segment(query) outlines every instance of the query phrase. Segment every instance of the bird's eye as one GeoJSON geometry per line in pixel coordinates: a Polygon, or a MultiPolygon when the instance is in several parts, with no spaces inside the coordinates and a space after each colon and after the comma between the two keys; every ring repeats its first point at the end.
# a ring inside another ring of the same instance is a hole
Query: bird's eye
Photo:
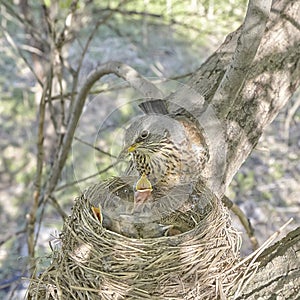
{"type": "Polygon", "coordinates": [[[149,131],[145,130],[141,132],[140,136],[142,139],[146,139],[148,137],[149,133],[149,131]]]}

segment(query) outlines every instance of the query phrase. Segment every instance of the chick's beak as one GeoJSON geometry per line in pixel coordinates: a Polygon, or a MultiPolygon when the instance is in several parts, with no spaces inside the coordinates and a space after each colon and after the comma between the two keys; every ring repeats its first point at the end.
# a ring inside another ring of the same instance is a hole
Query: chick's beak
{"type": "Polygon", "coordinates": [[[135,187],[137,191],[150,191],[150,193],[153,189],[152,188],[151,182],[150,182],[145,174],[142,174],[142,175],[138,181],[137,180],[136,186],[137,187],[135,187]]]}
{"type": "Polygon", "coordinates": [[[144,203],[152,199],[152,187],[151,182],[150,182],[145,174],[143,174],[137,182],[136,184],[134,196],[134,206],[133,211],[136,211],[140,209],[140,207],[142,207],[144,203]]]}

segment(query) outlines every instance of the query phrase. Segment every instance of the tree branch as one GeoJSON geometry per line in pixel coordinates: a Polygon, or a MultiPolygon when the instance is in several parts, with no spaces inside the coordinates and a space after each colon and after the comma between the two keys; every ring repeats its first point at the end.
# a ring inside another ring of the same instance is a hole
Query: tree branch
{"type": "Polygon", "coordinates": [[[267,21],[269,16],[272,2],[271,0],[250,0],[246,16],[241,33],[237,41],[237,46],[234,53],[233,59],[226,71],[218,88],[213,97],[212,102],[220,118],[225,118],[228,113],[231,109],[233,104],[234,104],[238,94],[242,87],[250,67],[255,56],[265,30],[267,21]]]}
{"type": "Polygon", "coordinates": [[[239,300],[245,299],[249,300],[256,299],[279,299],[299,299],[300,295],[300,261],[299,257],[300,249],[300,227],[298,227],[284,238],[265,250],[257,259],[260,263],[258,271],[252,278],[248,286],[247,286],[240,297],[236,298],[239,300]]]}

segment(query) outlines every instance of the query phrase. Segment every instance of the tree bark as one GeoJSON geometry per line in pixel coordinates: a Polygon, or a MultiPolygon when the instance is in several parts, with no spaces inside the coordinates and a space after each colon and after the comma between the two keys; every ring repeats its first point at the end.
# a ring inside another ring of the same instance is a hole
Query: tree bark
{"type": "Polygon", "coordinates": [[[259,257],[260,265],[259,270],[251,280],[249,284],[238,299],[300,299],[300,226],[297,229],[289,233],[286,237],[279,241],[274,245],[265,250],[259,257]]]}
{"type": "Polygon", "coordinates": [[[221,101],[214,101],[214,95],[232,59],[240,32],[241,28],[229,35],[221,46],[199,69],[193,76],[188,84],[193,89],[204,96],[206,105],[212,104],[220,120],[223,124],[227,147],[226,164],[222,181],[224,188],[229,185],[234,175],[251,152],[257,143],[265,127],[271,123],[281,109],[292,96],[299,85],[300,79],[300,25],[298,21],[300,13],[300,0],[280,0],[274,2],[272,7],[269,21],[257,53],[249,70],[244,70],[247,75],[243,87],[232,106],[229,112],[224,115],[224,110],[227,111],[226,102],[230,105],[230,95],[221,101]]]}
{"type": "MultiPolygon", "coordinates": [[[[246,76],[243,87],[232,105],[229,98],[236,95],[227,95],[225,99],[216,98],[215,94],[233,58],[239,35],[243,32],[241,28],[229,35],[221,46],[199,69],[192,77],[188,84],[190,87],[205,98],[205,107],[212,106],[222,124],[227,147],[225,168],[218,195],[222,195],[236,173],[256,145],[263,131],[273,120],[281,109],[288,101],[299,86],[300,80],[300,26],[299,22],[300,8],[300,1],[279,0],[274,2],[271,11],[271,15],[257,53],[249,69],[244,69],[246,76]]],[[[244,292],[238,299],[300,299],[300,261],[299,257],[300,239],[300,227],[286,237],[265,251],[259,258],[261,263],[257,272],[244,292]]],[[[217,168],[215,174],[219,173],[217,168]]]]}

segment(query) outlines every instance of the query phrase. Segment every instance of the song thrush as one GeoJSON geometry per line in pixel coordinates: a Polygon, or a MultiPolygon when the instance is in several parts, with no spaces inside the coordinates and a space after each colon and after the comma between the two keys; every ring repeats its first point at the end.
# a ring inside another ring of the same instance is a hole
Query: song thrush
{"type": "Polygon", "coordinates": [[[180,184],[187,183],[199,177],[209,158],[208,148],[205,139],[202,128],[193,117],[183,110],[175,114],[168,114],[166,109],[160,107],[162,101],[147,101],[142,107],[147,114],[139,118],[132,123],[126,132],[125,137],[125,147],[122,154],[127,153],[131,154],[132,162],[132,166],[127,170],[127,174],[134,174],[134,170],[138,171],[139,175],[146,174],[153,185],[158,185],[160,189],[166,190],[180,184]]]}
{"type": "MultiPolygon", "coordinates": [[[[207,207],[208,202],[202,192],[203,185],[201,177],[201,172],[209,158],[208,150],[202,128],[193,117],[183,110],[177,113],[169,114],[162,101],[155,100],[143,103],[141,107],[146,114],[134,121],[128,129],[125,136],[125,147],[122,154],[130,154],[132,158],[131,164],[124,176],[111,179],[99,186],[101,193],[95,194],[103,215],[97,217],[106,228],[130,237],[144,238],[178,234],[193,228],[203,215],[203,207],[207,207]]],[[[93,211],[97,215],[98,211],[93,211]]]]}

